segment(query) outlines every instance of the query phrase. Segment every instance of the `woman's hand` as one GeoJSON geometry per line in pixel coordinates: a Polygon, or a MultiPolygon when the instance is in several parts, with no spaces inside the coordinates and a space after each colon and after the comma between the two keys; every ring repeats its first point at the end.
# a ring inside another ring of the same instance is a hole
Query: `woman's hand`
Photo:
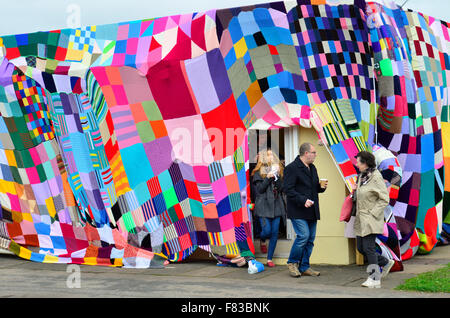
{"type": "Polygon", "coordinates": [[[267,178],[274,178],[274,174],[271,172],[267,174],[267,178]]]}

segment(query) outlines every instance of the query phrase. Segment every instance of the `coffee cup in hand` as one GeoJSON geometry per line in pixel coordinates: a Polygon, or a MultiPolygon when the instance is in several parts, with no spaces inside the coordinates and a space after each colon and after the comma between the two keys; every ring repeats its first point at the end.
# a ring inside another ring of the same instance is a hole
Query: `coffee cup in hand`
{"type": "Polygon", "coordinates": [[[320,179],[319,181],[321,188],[326,188],[328,183],[328,179],[320,179]]]}
{"type": "Polygon", "coordinates": [[[279,171],[279,167],[277,165],[273,165],[272,168],[271,172],[275,175],[277,175],[279,171]]]}

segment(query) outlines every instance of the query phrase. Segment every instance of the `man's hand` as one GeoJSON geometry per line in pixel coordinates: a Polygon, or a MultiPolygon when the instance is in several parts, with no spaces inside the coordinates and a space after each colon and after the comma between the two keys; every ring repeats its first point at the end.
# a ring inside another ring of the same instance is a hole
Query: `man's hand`
{"type": "Polygon", "coordinates": [[[311,207],[314,203],[314,201],[308,199],[305,204],[306,209],[307,208],[311,207]]]}

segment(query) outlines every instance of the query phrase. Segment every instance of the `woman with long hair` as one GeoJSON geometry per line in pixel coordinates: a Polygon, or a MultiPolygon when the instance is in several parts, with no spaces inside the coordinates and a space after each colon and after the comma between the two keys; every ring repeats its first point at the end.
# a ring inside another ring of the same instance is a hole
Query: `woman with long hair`
{"type": "Polygon", "coordinates": [[[277,242],[278,238],[279,228],[281,218],[285,219],[286,211],[282,191],[282,183],[284,167],[277,156],[269,149],[259,152],[257,164],[252,173],[252,181],[255,192],[255,202],[254,213],[259,219],[261,226],[260,240],[261,244],[261,252],[267,253],[267,264],[270,268],[275,266],[272,260],[277,242]],[[269,239],[269,245],[267,250],[266,239],[269,239]]]}

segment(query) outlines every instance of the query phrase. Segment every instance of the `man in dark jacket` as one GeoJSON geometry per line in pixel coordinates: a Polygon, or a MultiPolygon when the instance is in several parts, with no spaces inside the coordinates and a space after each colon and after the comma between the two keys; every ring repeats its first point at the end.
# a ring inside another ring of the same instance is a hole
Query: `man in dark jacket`
{"type": "Polygon", "coordinates": [[[310,268],[309,260],[313,249],[317,222],[320,218],[319,201],[318,193],[324,192],[327,187],[327,181],[321,187],[316,168],[313,163],[317,154],[314,146],[310,143],[305,143],[300,146],[299,154],[293,162],[286,166],[285,171],[284,185],[283,187],[287,197],[287,216],[291,221],[296,234],[296,238],[293,243],[287,263],[290,275],[294,277],[300,277],[302,274],[308,276],[320,276],[319,272],[315,271],[310,268]]]}

